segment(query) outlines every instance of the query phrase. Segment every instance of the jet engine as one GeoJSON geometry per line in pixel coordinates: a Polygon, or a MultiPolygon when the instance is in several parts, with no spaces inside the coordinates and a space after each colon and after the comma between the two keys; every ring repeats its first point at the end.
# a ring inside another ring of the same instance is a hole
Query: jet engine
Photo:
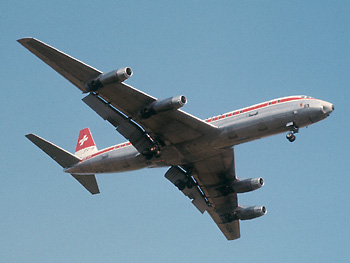
{"type": "Polygon", "coordinates": [[[140,116],[143,118],[148,118],[153,115],[160,112],[168,111],[172,110],[176,110],[182,107],[187,103],[187,98],[183,95],[179,95],[162,100],[158,100],[152,103],[148,106],[144,108],[140,111],[140,116]]]}
{"type": "Polygon", "coordinates": [[[124,68],[118,69],[107,73],[103,73],[96,78],[90,81],[85,85],[88,91],[95,91],[100,88],[112,83],[117,82],[122,82],[131,77],[133,73],[132,69],[130,67],[126,67],[124,68]]]}
{"type": "Polygon", "coordinates": [[[256,206],[244,207],[240,206],[238,207],[237,207],[235,215],[236,219],[244,220],[248,220],[252,219],[265,215],[267,212],[267,210],[265,206],[256,206]]]}
{"type": "Polygon", "coordinates": [[[235,193],[243,193],[255,190],[263,186],[264,185],[264,181],[263,178],[248,178],[250,179],[235,180],[232,184],[232,188],[235,193]]]}

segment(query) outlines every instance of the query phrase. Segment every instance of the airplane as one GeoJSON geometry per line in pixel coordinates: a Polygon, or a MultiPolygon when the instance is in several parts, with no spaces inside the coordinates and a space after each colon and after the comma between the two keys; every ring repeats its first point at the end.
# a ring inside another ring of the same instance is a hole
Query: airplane
{"type": "Polygon", "coordinates": [[[239,206],[237,195],[259,189],[265,184],[263,178],[238,179],[235,171],[234,146],[269,136],[287,132],[286,138],[292,143],[300,129],[322,120],[329,116],[334,110],[334,104],[307,96],[292,96],[275,99],[202,120],[181,110],[188,101],[183,94],[165,99],[158,99],[123,83],[134,74],[130,66],[104,73],[38,40],[34,38],[24,38],[17,41],[87,95],[82,99],[91,109],[115,127],[117,131],[129,141],[98,151],[89,129],[80,130],[75,155],[34,134],[26,134],[27,138],[64,168],[64,172],[70,174],[92,194],[99,194],[99,188],[94,174],[130,171],[148,167],[170,167],[164,176],[186,196],[202,214],[207,211],[227,239],[232,240],[240,238],[240,220],[249,220],[265,215],[267,211],[265,206],[239,206]]]}

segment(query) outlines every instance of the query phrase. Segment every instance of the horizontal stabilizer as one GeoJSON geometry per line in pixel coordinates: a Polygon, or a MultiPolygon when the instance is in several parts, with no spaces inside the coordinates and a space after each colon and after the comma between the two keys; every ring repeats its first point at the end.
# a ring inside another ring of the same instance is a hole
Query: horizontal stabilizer
{"type": "Polygon", "coordinates": [[[86,82],[100,75],[102,72],[62,52],[34,38],[25,38],[17,40],[17,41],[48,65],[81,90],[81,91],[86,92],[86,89],[84,85],[86,82]]]}
{"type": "Polygon", "coordinates": [[[64,168],[67,168],[72,166],[80,161],[80,159],[74,155],[59,147],[55,145],[50,142],[45,140],[34,134],[27,134],[26,137],[31,141],[38,147],[47,154],[60,165],[64,168]]]}
{"type": "Polygon", "coordinates": [[[100,193],[96,179],[95,175],[94,174],[86,175],[82,175],[72,174],[73,177],[81,184],[92,194],[96,194],[100,193]]]}

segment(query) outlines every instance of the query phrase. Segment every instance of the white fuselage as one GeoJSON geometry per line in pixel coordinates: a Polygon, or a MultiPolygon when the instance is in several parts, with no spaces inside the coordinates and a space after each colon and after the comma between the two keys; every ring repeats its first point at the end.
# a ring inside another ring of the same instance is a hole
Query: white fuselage
{"type": "Polygon", "coordinates": [[[217,132],[197,138],[188,142],[175,145],[162,146],[162,155],[158,158],[147,160],[129,143],[125,143],[107,148],[85,158],[80,162],[74,166],[64,171],[68,173],[81,174],[87,174],[120,172],[134,170],[149,167],[156,167],[176,165],[185,165],[200,159],[204,159],[217,152],[221,149],[280,133],[285,132],[290,130],[289,124],[293,123],[299,127],[304,127],[319,121],[327,117],[335,109],[331,103],[304,96],[293,96],[273,100],[234,111],[204,120],[204,121],[217,127],[217,132]]]}

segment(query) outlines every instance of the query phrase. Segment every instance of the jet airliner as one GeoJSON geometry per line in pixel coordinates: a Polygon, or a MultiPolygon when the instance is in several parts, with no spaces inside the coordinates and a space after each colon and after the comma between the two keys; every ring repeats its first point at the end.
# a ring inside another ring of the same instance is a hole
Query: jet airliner
{"type": "Polygon", "coordinates": [[[300,129],[322,120],[329,116],[334,110],[334,104],[307,96],[292,96],[275,99],[202,120],[181,110],[188,101],[183,94],[165,99],[157,99],[124,83],[133,73],[131,68],[127,67],[104,73],[34,38],[24,38],[17,41],[87,95],[81,100],[99,115],[115,127],[117,131],[129,141],[98,151],[88,127],[80,131],[74,155],[34,134],[27,134],[26,137],[64,168],[64,172],[69,173],[92,194],[100,193],[95,174],[121,172],[150,167],[170,167],[164,176],[192,201],[193,205],[202,213],[207,212],[228,240],[238,239],[240,235],[239,220],[248,220],[262,216],[267,212],[265,206],[243,206],[238,204],[237,194],[256,190],[264,185],[264,180],[260,178],[239,179],[235,173],[234,146],[243,143],[280,133],[286,133],[286,138],[292,143],[300,129]]]}

